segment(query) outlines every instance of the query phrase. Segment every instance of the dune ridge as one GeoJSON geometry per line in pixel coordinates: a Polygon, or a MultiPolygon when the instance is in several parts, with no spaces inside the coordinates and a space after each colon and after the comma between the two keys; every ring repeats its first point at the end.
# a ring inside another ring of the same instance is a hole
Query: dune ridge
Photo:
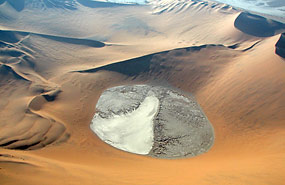
{"type": "Polygon", "coordinates": [[[11,0],[0,0],[0,5],[5,3],[9,5],[18,12],[22,12],[25,8],[40,9],[44,9],[42,10],[55,8],[58,9],[62,9],[72,11],[77,10],[80,5],[83,6],[90,8],[104,8],[108,7],[129,6],[134,6],[137,4],[128,4],[116,3],[105,1],[84,0],[46,0],[42,1],[32,0],[21,0],[17,1],[11,0]]]}
{"type": "Polygon", "coordinates": [[[153,12],[154,14],[171,13],[171,12],[180,13],[187,11],[192,10],[200,11],[206,9],[210,11],[218,11],[226,14],[232,11],[233,10],[235,11],[236,9],[228,5],[223,4],[214,2],[212,1],[206,1],[192,0],[188,1],[186,0],[178,1],[180,0],[169,1],[165,0],[159,1],[152,0],[154,1],[150,1],[150,3],[153,7],[153,12]]]}
{"type": "Polygon", "coordinates": [[[247,34],[259,37],[268,37],[276,35],[281,33],[285,31],[285,24],[275,21],[269,20],[263,17],[249,13],[241,12],[237,18],[234,23],[235,27],[241,31],[247,34]]]}
{"type": "Polygon", "coordinates": [[[57,36],[41,34],[37,33],[27,32],[14,31],[6,30],[0,30],[1,35],[0,38],[1,40],[12,43],[15,43],[20,41],[21,40],[17,39],[17,35],[22,36],[28,37],[30,35],[34,35],[49,39],[54,40],[60,42],[68,43],[72,44],[81,45],[92,47],[104,47],[105,45],[103,42],[87,39],[74,38],[57,36]]]}
{"type": "Polygon", "coordinates": [[[165,51],[160,52],[147,55],[136,58],[125,60],[127,61],[119,61],[112,64],[109,64],[104,66],[83,70],[74,71],[72,72],[87,73],[91,73],[96,72],[102,70],[112,71],[116,72],[121,73],[128,76],[137,76],[144,73],[152,73],[153,70],[156,71],[155,67],[159,68],[163,68],[167,71],[167,66],[162,66],[163,61],[160,61],[156,62],[155,63],[156,55],[163,56],[168,54],[169,53],[177,52],[178,54],[176,55],[184,54],[194,52],[198,52],[203,49],[206,48],[217,48],[232,49],[236,49],[236,46],[231,46],[225,47],[227,46],[210,44],[209,45],[193,46],[194,47],[178,48],[173,50],[165,51]]]}
{"type": "Polygon", "coordinates": [[[66,140],[67,138],[66,127],[61,123],[48,116],[44,115],[39,112],[41,108],[46,102],[54,100],[61,91],[59,86],[51,82],[50,82],[34,71],[35,65],[34,51],[33,51],[20,43],[28,36],[28,33],[21,33],[1,31],[0,39],[4,42],[0,52],[2,57],[0,65],[0,75],[1,79],[0,83],[1,91],[1,95],[6,96],[6,100],[1,100],[2,115],[1,122],[0,145],[5,148],[27,150],[40,148],[60,140],[66,140]],[[23,93],[17,97],[17,89],[23,93]],[[8,115],[12,115],[15,114],[13,119],[9,119],[8,115]],[[9,48],[4,51],[2,48],[9,48]]]}
{"type": "Polygon", "coordinates": [[[0,67],[0,75],[1,77],[0,86],[2,90],[1,95],[8,95],[6,101],[1,100],[1,108],[6,111],[1,112],[2,117],[1,120],[0,146],[5,148],[26,150],[27,149],[37,149],[43,147],[56,141],[60,138],[64,141],[65,126],[52,118],[42,115],[39,111],[41,106],[51,98],[44,100],[44,97],[56,97],[60,91],[58,89],[50,90],[54,88],[47,85],[42,86],[39,93],[30,88],[41,87],[36,84],[40,83],[39,79],[34,80],[33,78],[29,78],[17,71],[12,67],[8,65],[2,64],[0,67]],[[30,96],[35,93],[42,95],[36,96],[30,100],[23,98],[28,95],[30,96]],[[16,89],[22,89],[22,95],[17,97],[16,89]],[[8,115],[12,115],[15,114],[13,119],[9,119],[8,115]],[[13,84],[15,87],[9,87],[9,84],[13,84]]]}
{"type": "MultiPolygon", "coordinates": [[[[189,184],[189,182],[205,184],[218,184],[222,182],[242,183],[246,181],[252,184],[265,184],[273,179],[263,176],[264,172],[271,176],[277,184],[282,178],[283,165],[277,165],[273,168],[269,168],[276,162],[283,164],[283,149],[278,146],[283,143],[280,138],[284,132],[281,128],[282,122],[282,103],[276,103],[283,101],[282,90],[284,86],[284,73],[279,73],[285,69],[280,59],[274,52],[274,46],[279,38],[275,37],[260,42],[255,49],[244,52],[231,49],[211,47],[205,48],[186,56],[176,51],[162,58],[156,58],[162,61],[167,59],[165,64],[174,65],[174,75],[168,74],[168,78],[159,75],[159,70],[151,75],[157,78],[166,79],[176,87],[195,93],[205,112],[213,124],[216,132],[216,141],[210,151],[200,157],[189,160],[173,161],[166,161],[160,162],[152,159],[135,156],[118,151],[105,145],[90,135],[90,141],[85,140],[86,135],[75,135],[81,125],[66,125],[70,128],[75,127],[76,132],[71,130],[72,137],[76,137],[71,146],[68,142],[60,144],[64,149],[48,147],[24,157],[26,159],[42,166],[50,165],[52,170],[44,172],[39,172],[39,179],[23,180],[29,184],[35,184],[48,177],[55,177],[51,182],[61,184],[60,177],[56,176],[59,171],[52,167],[59,166],[70,173],[83,172],[76,176],[68,175],[69,179],[79,178],[87,184],[97,182],[101,184],[115,184],[123,182],[115,177],[110,177],[109,172],[118,173],[125,184],[137,183],[137,173],[131,173],[139,163],[141,168],[154,170],[139,174],[145,179],[140,184],[151,184],[155,178],[163,184],[168,184],[170,178],[181,179],[178,184],[189,184]],[[260,100],[267,96],[261,93],[268,84],[272,84],[272,80],[279,83],[271,87],[274,92],[272,98],[267,100],[263,105],[261,100],[257,106],[258,113],[250,113],[251,107],[255,102],[256,94],[260,100]],[[88,160],[80,162],[85,165],[77,165],[74,156],[83,155],[88,160]],[[257,64],[263,68],[267,68],[274,63],[272,70],[267,70],[266,75],[259,73],[260,69],[256,68],[257,64]],[[178,173],[172,173],[176,170],[189,170],[198,172],[193,175],[178,173]],[[257,53],[267,53],[263,51],[270,51],[265,55],[259,56],[252,64],[247,61],[255,57],[257,53]],[[268,111],[262,116],[265,121],[260,124],[256,124],[262,119],[257,117],[264,109],[268,111]],[[220,178],[220,174],[228,177],[235,175],[234,181],[220,178]],[[253,84],[257,84],[257,91],[253,92],[247,90],[253,84]],[[124,171],[114,167],[113,163],[124,166],[124,171]],[[106,164],[110,170],[106,172],[99,170],[106,164]],[[239,116],[230,116],[233,109],[238,111],[239,116]],[[249,78],[245,86],[237,85],[244,82],[243,78],[249,78]],[[226,92],[236,94],[232,97],[225,96],[226,92]],[[197,86],[193,85],[189,79],[195,79],[197,86]],[[88,178],[93,175],[102,176],[96,179],[88,178]],[[260,144],[274,142],[275,146],[260,144]],[[257,173],[258,178],[251,177],[251,173],[257,173]],[[169,57],[175,56],[177,63],[170,62],[174,59],[169,57]],[[269,121],[272,114],[274,114],[274,122],[269,121]],[[44,156],[39,163],[37,155],[44,156]],[[208,83],[198,83],[204,78],[208,83]],[[220,80],[209,79],[209,75],[220,80]],[[244,94],[242,98],[238,98],[240,93],[244,94]],[[242,72],[235,66],[241,66],[242,72]],[[211,180],[207,180],[207,176],[211,176],[211,180]],[[273,131],[266,132],[270,127],[273,131]],[[274,62],[267,59],[274,58],[274,62]],[[189,69],[193,69],[190,76],[189,69]],[[234,75],[228,79],[227,75],[234,75]],[[235,165],[235,172],[231,171],[235,165]],[[271,79],[265,80],[269,75],[271,79]],[[216,69],[219,73],[213,73],[216,69]],[[257,74],[257,78],[251,78],[257,74]],[[122,156],[128,158],[122,160],[122,156]],[[97,169],[94,173],[94,165],[97,169]],[[221,90],[226,87],[225,92],[221,90]],[[196,167],[202,165],[201,169],[196,167]],[[227,126],[230,122],[233,125],[227,126]],[[250,70],[246,69],[250,65],[250,70]],[[248,100],[247,96],[252,96],[248,100]],[[216,54],[220,57],[215,58],[216,54]],[[249,164],[251,168],[247,169],[249,164]],[[67,153],[72,156],[68,157],[67,153]],[[265,107],[273,107],[268,109],[265,107]]],[[[87,78],[86,73],[70,73],[68,78],[79,81],[87,86],[91,85],[95,79],[99,80],[100,76],[104,78],[110,75],[111,79],[124,79],[126,84],[130,82],[128,78],[119,78],[111,72],[98,71],[87,78]]],[[[68,98],[65,86],[63,87],[61,99],[68,98]]],[[[107,86],[96,85],[102,90],[97,90],[98,94],[107,86]]],[[[83,91],[87,94],[93,94],[96,88],[92,91],[83,91]]],[[[82,101],[88,106],[90,100],[86,99],[82,101]]],[[[112,80],[107,83],[101,82],[108,86],[112,85],[112,80]]],[[[88,128],[90,123],[87,119],[85,127],[88,128]]],[[[7,153],[13,153],[17,156],[22,156],[14,152],[7,153]]]]}

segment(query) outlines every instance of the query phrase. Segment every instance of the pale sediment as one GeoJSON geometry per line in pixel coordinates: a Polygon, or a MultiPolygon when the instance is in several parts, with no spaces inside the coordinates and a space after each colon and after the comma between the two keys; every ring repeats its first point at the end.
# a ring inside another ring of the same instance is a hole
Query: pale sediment
{"type": "Polygon", "coordinates": [[[213,143],[214,137],[214,133],[213,128],[201,109],[193,96],[189,95],[185,96],[171,89],[159,86],[141,85],[133,85],[131,86],[120,86],[111,88],[104,91],[99,100],[96,107],[97,111],[91,123],[91,128],[102,140],[111,145],[122,150],[138,154],[142,154],[160,158],[179,158],[196,156],[209,150],[213,143]]]}

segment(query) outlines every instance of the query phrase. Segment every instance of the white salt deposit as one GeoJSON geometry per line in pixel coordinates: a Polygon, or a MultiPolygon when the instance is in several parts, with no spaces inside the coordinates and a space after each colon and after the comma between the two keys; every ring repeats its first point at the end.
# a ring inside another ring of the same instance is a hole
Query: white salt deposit
{"type": "Polygon", "coordinates": [[[96,105],[97,112],[95,114],[90,125],[91,128],[101,140],[114,147],[128,152],[162,158],[169,158],[192,157],[208,151],[213,144],[214,134],[213,128],[200,108],[194,97],[189,95],[185,96],[182,94],[171,89],[159,86],[143,85],[126,85],[124,86],[118,86],[107,89],[102,93],[96,105]]]}
{"type": "Polygon", "coordinates": [[[99,114],[95,114],[95,115],[90,126],[93,131],[98,135],[98,137],[107,143],[119,149],[130,152],[138,154],[148,154],[152,148],[154,140],[153,119],[156,114],[158,110],[159,104],[159,100],[154,96],[147,96],[138,108],[130,113],[118,115],[114,115],[110,118],[106,119],[99,116],[99,114]]]}

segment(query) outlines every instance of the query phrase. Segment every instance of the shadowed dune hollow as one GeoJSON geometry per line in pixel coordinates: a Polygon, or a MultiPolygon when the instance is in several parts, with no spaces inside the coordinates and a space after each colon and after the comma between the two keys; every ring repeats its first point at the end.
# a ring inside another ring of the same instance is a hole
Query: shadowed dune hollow
{"type": "Polygon", "coordinates": [[[251,35],[259,37],[268,37],[273,36],[277,34],[279,34],[283,32],[285,28],[285,25],[282,23],[275,21],[270,20],[260,16],[249,13],[246,13],[242,12],[237,18],[234,23],[235,27],[245,33],[251,35]]]}

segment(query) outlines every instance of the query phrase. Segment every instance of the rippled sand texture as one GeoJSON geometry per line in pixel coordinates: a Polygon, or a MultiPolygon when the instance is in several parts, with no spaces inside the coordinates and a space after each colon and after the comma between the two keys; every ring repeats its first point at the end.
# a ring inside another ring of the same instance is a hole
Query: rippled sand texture
{"type": "Polygon", "coordinates": [[[285,94],[285,66],[283,37],[279,34],[285,32],[283,24],[233,8],[224,4],[220,4],[205,0],[199,1],[194,0],[172,1],[165,0],[153,2],[149,5],[129,5],[83,0],[47,1],[24,1],[0,0],[0,185],[60,185],[64,184],[105,185],[219,185],[227,184],[242,185],[282,185],[285,181],[285,94]],[[171,86],[194,96],[215,130],[215,140],[210,150],[195,157],[179,159],[161,159],[129,153],[115,148],[101,140],[90,128],[90,124],[96,112],[95,108],[102,93],[111,87],[135,84],[153,84],[157,86],[171,86]]]}

